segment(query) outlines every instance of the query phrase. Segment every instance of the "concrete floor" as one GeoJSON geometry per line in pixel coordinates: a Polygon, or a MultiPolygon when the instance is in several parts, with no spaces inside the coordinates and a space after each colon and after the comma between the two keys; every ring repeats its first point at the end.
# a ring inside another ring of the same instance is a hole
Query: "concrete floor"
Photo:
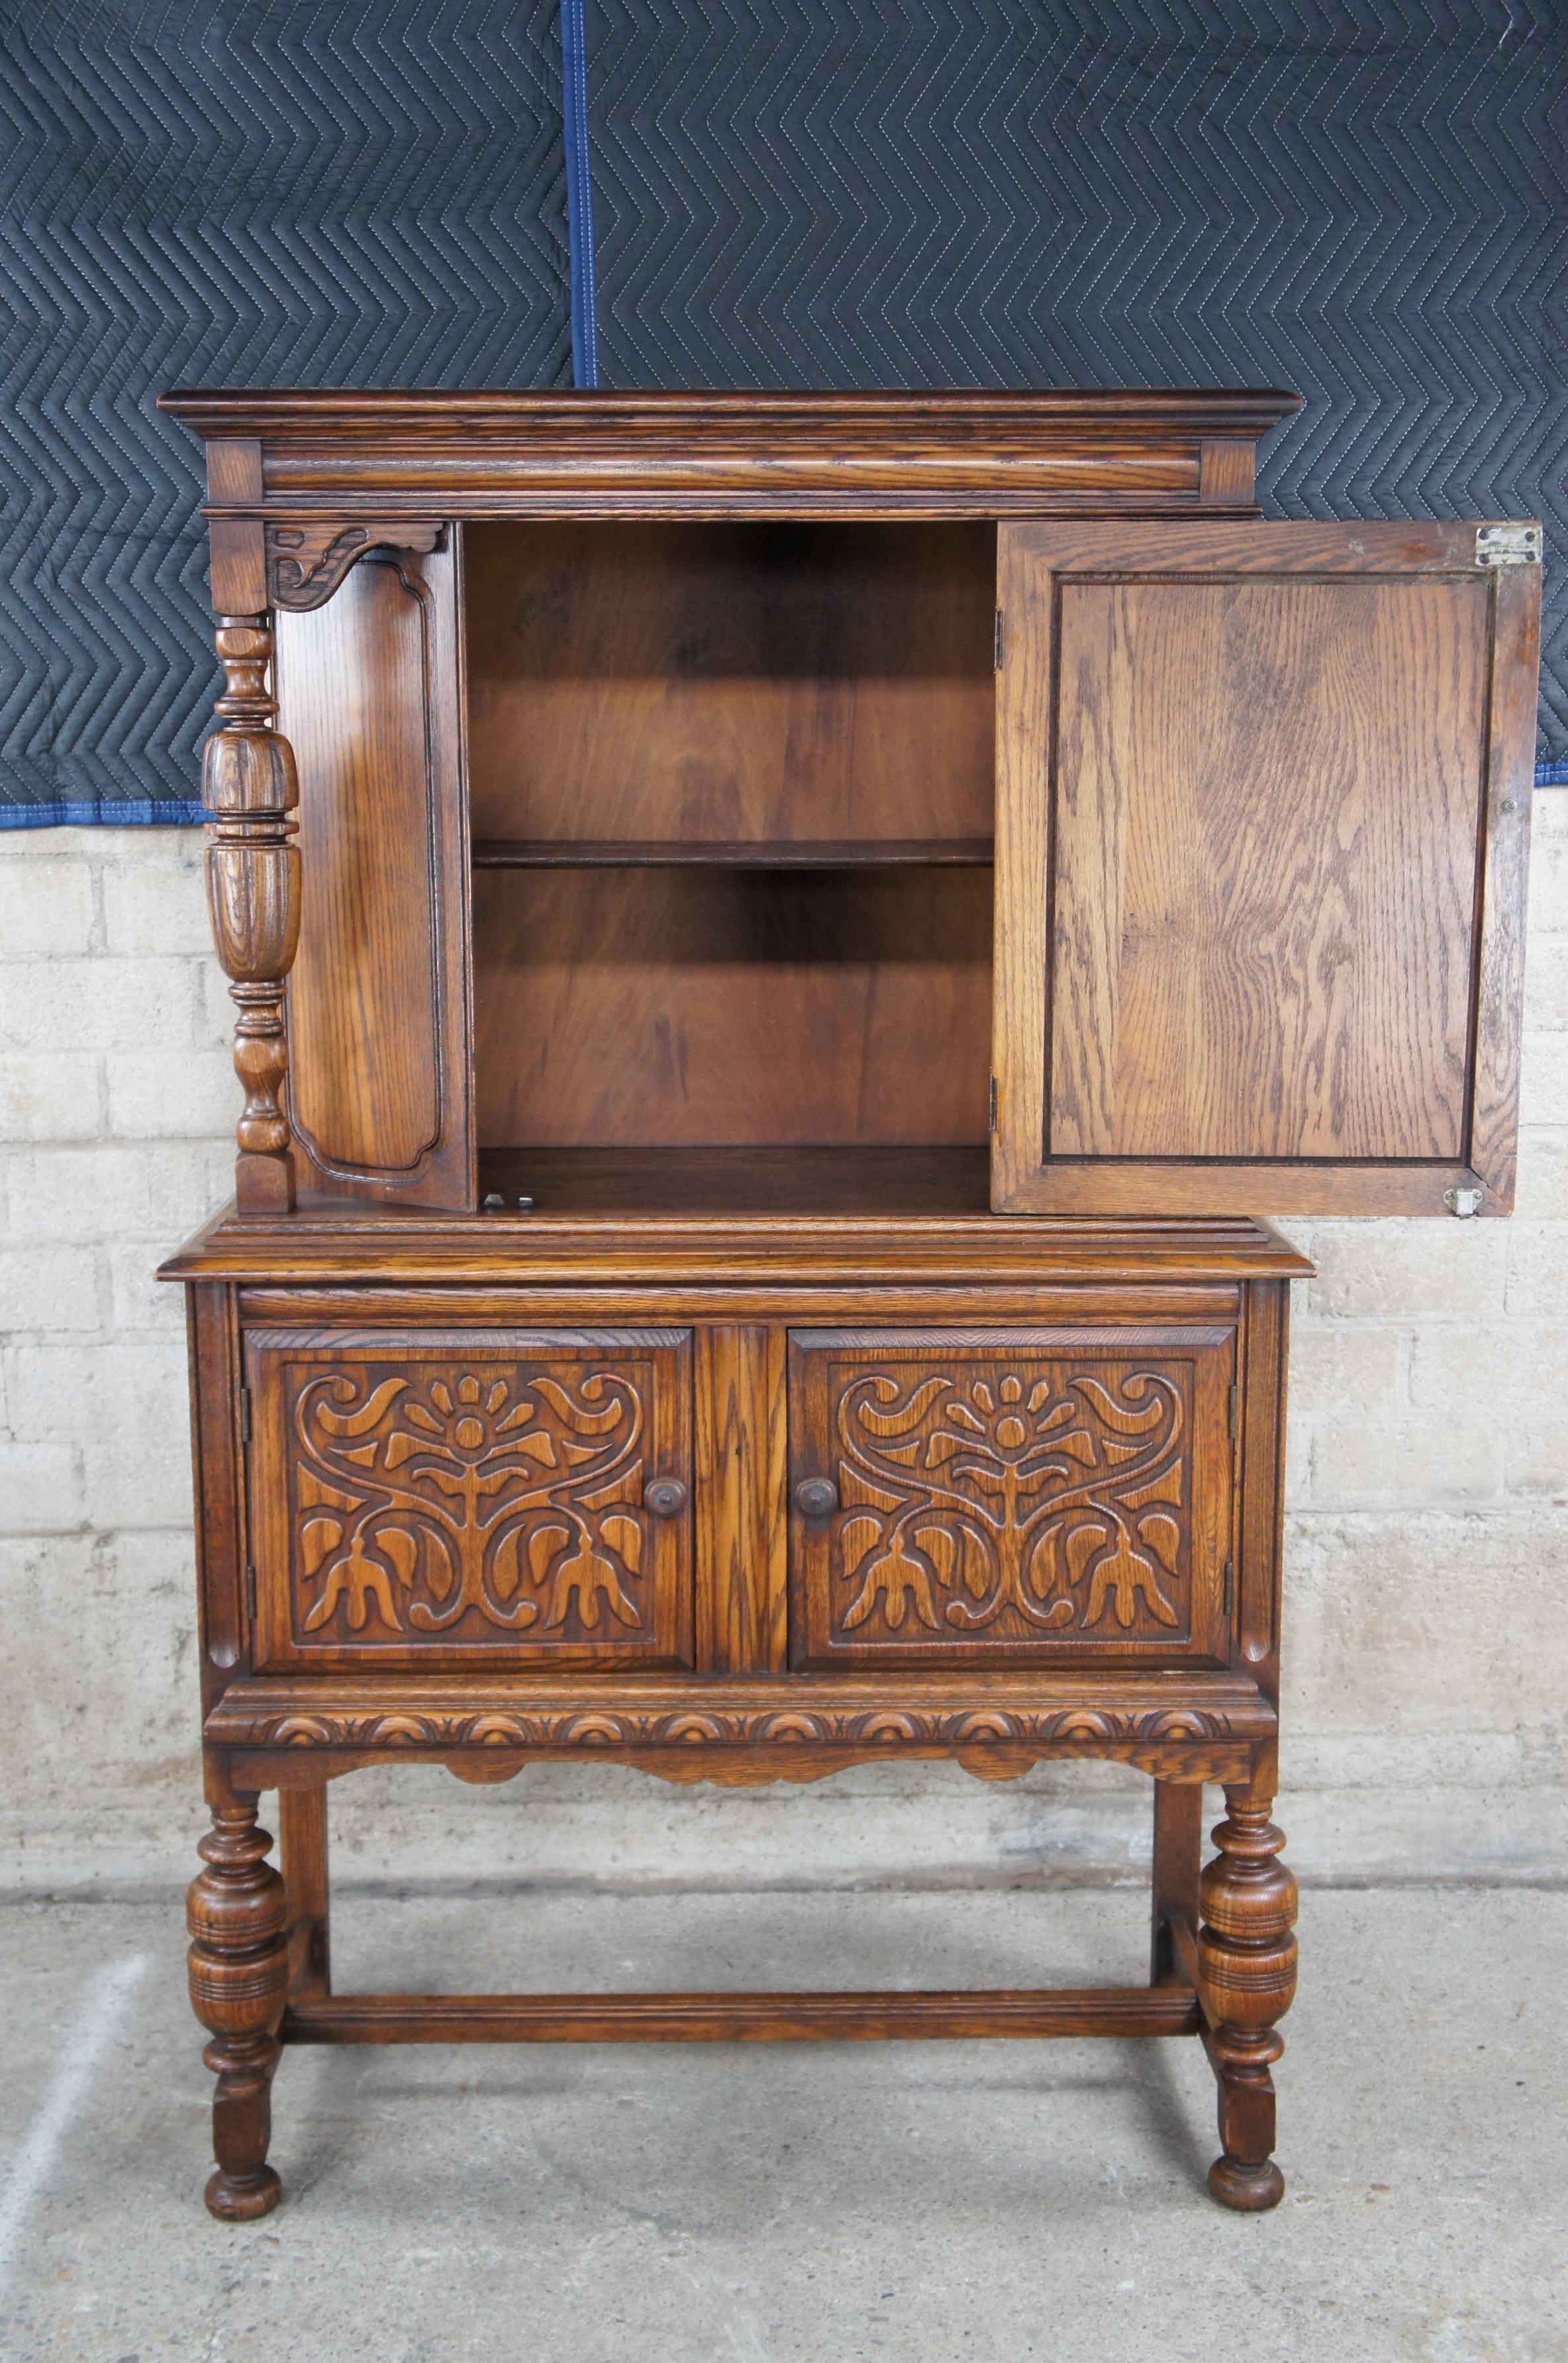
{"type": "MultiPolygon", "coordinates": [[[[827,2363],[1200,2358],[1206,2363],[1556,2363],[1568,2355],[1568,2084],[1559,2036],[1568,1898],[1551,1892],[1309,1891],[1301,1912],[1303,1980],[1279,2081],[1286,2201],[1273,2217],[1229,2217],[1202,2188],[1214,2141],[1210,2074],[1192,2043],[290,2051],[278,2075],[274,2154],[288,2196],[263,2224],[220,2227],[203,2210],[208,2083],[183,1998],[178,1904],[14,1905],[0,1915],[7,1968],[0,2081],[0,2354],[69,2363],[827,2363]]],[[[338,1906],[337,1984],[1021,1983],[1139,1978],[1144,1957],[1143,1898],[1126,1891],[837,1895],[345,1897],[338,1906]]]]}

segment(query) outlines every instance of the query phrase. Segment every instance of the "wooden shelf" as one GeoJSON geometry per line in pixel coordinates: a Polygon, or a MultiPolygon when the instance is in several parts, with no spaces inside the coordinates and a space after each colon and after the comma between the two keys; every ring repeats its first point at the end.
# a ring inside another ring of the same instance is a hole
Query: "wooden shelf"
{"type": "Polygon", "coordinates": [[[778,869],[836,869],[871,867],[984,867],[993,863],[993,842],[989,838],[812,841],[553,840],[479,838],[472,845],[473,865],[480,869],[695,867],[778,869]]]}
{"type": "Polygon", "coordinates": [[[492,1148],[480,1152],[480,1193],[501,1194],[513,1214],[519,1195],[530,1196],[538,1215],[983,1215],[988,1212],[988,1150],[985,1145],[948,1147],[700,1148],[492,1148]]]}

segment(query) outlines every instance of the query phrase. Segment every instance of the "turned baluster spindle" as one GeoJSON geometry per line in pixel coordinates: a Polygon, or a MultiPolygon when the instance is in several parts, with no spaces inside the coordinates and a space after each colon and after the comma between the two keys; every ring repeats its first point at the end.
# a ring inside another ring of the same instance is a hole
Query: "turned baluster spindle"
{"type": "Polygon", "coordinates": [[[284,1880],[266,1859],[272,1838],[258,1826],[255,1801],[238,1795],[214,1811],[214,1828],[198,1847],[208,1867],[191,1883],[187,1902],[189,1987],[194,2014],[214,2037],[204,2049],[204,2062],[218,2076],[213,2108],[213,2147],[217,2168],[205,2185],[205,2202],[215,2216],[245,2221],[270,2213],[282,2193],[279,2176],[266,2160],[271,2136],[271,2081],[281,2050],[277,2036],[289,1988],[284,1880]]]}
{"type": "Polygon", "coordinates": [[[1297,1947],[1293,1931],[1297,1907],[1297,1880],[1277,1857],[1286,1840],[1269,1818],[1272,1799],[1258,1799],[1246,1788],[1226,1788],[1227,1816],[1211,1833],[1220,1854],[1204,1868],[1199,1885],[1198,1991],[1209,2029],[1209,2047],[1219,2080],[1219,2122],[1222,2153],[1208,2178],[1212,2194],[1228,2207],[1251,2213],[1276,2205],[1284,2191],[1284,2179],[1272,2155],[1275,2135],[1275,2092],[1270,2069],[1285,2049],[1275,2024],[1289,2008],[1296,1990],[1297,1947]]]}
{"type": "Polygon", "coordinates": [[[204,799],[211,818],[207,866],[208,899],[215,943],[237,1010],[233,1059],[247,1097],[237,1129],[236,1197],[241,1214],[288,1212],[295,1202],[289,1122],[282,1101],[288,1058],[284,1007],[287,976],[294,956],[300,918],[300,863],[293,842],[298,790],[293,750],[274,727],[277,708],[267,683],[273,642],[267,616],[220,616],[215,641],[226,682],[215,707],[221,722],[204,749],[204,799]]]}

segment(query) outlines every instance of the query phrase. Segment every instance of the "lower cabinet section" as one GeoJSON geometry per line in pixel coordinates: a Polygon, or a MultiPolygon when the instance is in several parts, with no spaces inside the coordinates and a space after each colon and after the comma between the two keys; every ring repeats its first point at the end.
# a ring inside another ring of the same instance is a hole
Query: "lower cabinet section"
{"type": "Polygon", "coordinates": [[[993,1332],[793,1331],[790,1349],[791,1663],[801,1669],[912,1661],[933,1667],[988,1660],[1061,1662],[1110,1656],[1181,1660],[1222,1657],[1233,1485],[1228,1398],[1235,1366],[1233,1331],[1220,1326],[1107,1326],[993,1332]]]}
{"type": "Polygon", "coordinates": [[[437,1331],[251,1330],[247,1340],[247,1378],[252,1407],[251,1528],[257,1573],[254,1661],[261,1668],[379,1662],[434,1669],[453,1665],[689,1668],[693,1664],[690,1338],[689,1331],[514,1332],[478,1328],[437,1331]]]}
{"type": "Polygon", "coordinates": [[[499,1292],[490,1319],[434,1326],[426,1305],[377,1325],[325,1324],[287,1308],[245,1333],[253,1670],[453,1669],[712,1674],[1123,1664],[1143,1668],[1225,1663],[1237,1504],[1233,1323],[1106,1319],[1027,1327],[838,1328],[804,1326],[563,1329],[506,1326],[499,1292]]]}

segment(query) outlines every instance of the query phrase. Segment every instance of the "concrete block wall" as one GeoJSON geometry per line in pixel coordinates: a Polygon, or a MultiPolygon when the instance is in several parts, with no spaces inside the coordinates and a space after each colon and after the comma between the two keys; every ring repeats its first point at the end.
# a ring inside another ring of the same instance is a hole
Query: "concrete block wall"
{"type": "MultiPolygon", "coordinates": [[[[161,1888],[187,1878],[200,1829],[187,1402],[180,1293],[152,1283],[154,1263],[228,1193],[236,1091],[227,1049],[229,1004],[207,943],[197,830],[103,829],[0,835],[0,1880],[28,1890],[161,1888]]],[[[1513,1222],[1324,1222],[1286,1226],[1320,1268],[1295,1294],[1287,1569],[1287,1687],[1281,1814],[1305,1877],[1541,1879],[1568,1870],[1568,792],[1537,795],[1519,1201],[1513,1222]]],[[[1039,1768],[1019,1783],[979,1784],[951,1766],[876,1767],[801,1790],[690,1791],[593,1766],[545,1768],[495,1791],[473,1792],[436,1771],[359,1776],[334,1791],[335,1867],[362,1880],[525,1876],[547,1880],[759,1885],[1134,1877],[1147,1852],[1147,1785],[1113,1769],[1039,1768]]]]}

